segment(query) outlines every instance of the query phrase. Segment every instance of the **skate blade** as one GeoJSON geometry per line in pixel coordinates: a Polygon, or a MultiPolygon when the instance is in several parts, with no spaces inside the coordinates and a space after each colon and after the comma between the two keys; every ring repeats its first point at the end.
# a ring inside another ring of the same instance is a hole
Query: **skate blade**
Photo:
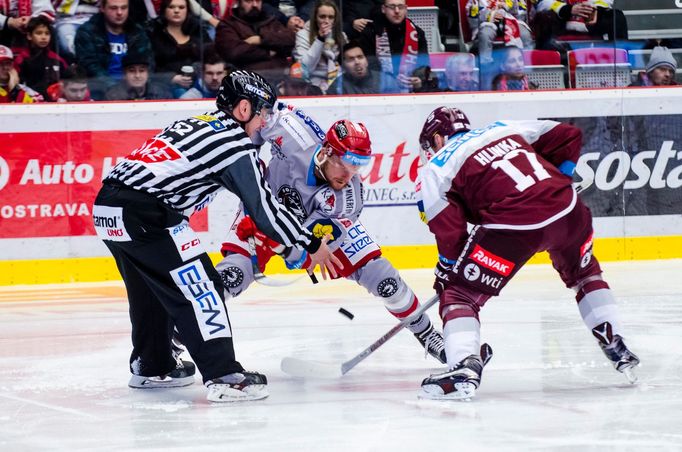
{"type": "Polygon", "coordinates": [[[165,377],[167,378],[151,377],[145,377],[134,375],[132,375],[129,381],[128,386],[135,389],[151,389],[172,388],[183,387],[191,385],[194,383],[194,376],[190,376],[179,378],[165,377]]]}
{"type": "Polygon", "coordinates": [[[470,401],[475,396],[476,388],[474,384],[470,383],[455,383],[455,391],[447,394],[443,394],[439,386],[435,385],[428,385],[422,388],[418,395],[418,399],[441,400],[449,400],[470,401]],[[430,391],[429,388],[433,388],[430,391]]]}
{"type": "Polygon", "coordinates": [[[268,397],[269,395],[265,385],[251,385],[241,390],[233,388],[225,384],[214,384],[208,387],[207,400],[217,403],[229,403],[261,400],[268,397]]]}
{"type": "Polygon", "coordinates": [[[625,368],[627,369],[623,369],[622,373],[624,374],[629,383],[634,385],[638,382],[638,378],[636,374],[634,372],[633,368],[625,368]]]}

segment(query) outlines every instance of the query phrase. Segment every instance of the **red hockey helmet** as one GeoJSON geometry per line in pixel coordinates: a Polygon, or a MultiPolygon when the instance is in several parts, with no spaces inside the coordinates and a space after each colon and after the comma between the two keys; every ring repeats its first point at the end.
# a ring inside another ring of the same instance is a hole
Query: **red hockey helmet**
{"type": "Polygon", "coordinates": [[[364,124],[355,122],[348,120],[339,120],[332,125],[326,134],[324,145],[328,145],[334,154],[338,155],[344,163],[356,166],[363,166],[369,164],[371,157],[371,143],[368,131],[364,124]]]}
{"type": "Polygon", "coordinates": [[[438,107],[429,114],[423,126],[419,139],[421,150],[421,155],[425,162],[428,162],[438,150],[433,140],[436,133],[442,136],[446,141],[448,137],[461,132],[465,132],[470,130],[470,122],[464,112],[457,108],[443,107],[438,107]]]}

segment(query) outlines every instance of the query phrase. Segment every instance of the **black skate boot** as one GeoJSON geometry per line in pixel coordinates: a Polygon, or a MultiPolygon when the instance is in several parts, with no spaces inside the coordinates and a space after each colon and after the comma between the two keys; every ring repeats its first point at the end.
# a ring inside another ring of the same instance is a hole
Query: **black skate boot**
{"type": "Polygon", "coordinates": [[[258,400],[266,398],[269,394],[267,390],[267,379],[265,375],[255,372],[242,371],[240,372],[228,374],[222,377],[210,380],[205,383],[208,390],[207,399],[213,402],[232,402],[258,400]]]}
{"type": "Polygon", "coordinates": [[[626,347],[621,336],[612,334],[612,327],[608,321],[596,326],[592,331],[593,335],[598,339],[600,347],[606,356],[613,364],[616,370],[624,374],[630,383],[634,384],[637,380],[637,376],[633,373],[633,368],[640,364],[639,358],[626,347]]]}
{"type": "Polygon", "coordinates": [[[145,389],[168,388],[182,387],[194,384],[195,364],[189,361],[178,360],[176,369],[165,375],[148,377],[133,374],[129,381],[128,386],[132,388],[145,389]]]}
{"type": "Polygon", "coordinates": [[[483,367],[483,363],[479,355],[471,355],[461,361],[453,368],[443,373],[438,374],[434,374],[422,381],[421,389],[418,398],[438,400],[460,400],[472,398],[480,384],[483,367]]]}
{"type": "Polygon", "coordinates": [[[171,341],[171,351],[174,359],[178,360],[180,359],[180,355],[186,351],[184,345],[179,338],[179,334],[175,328],[171,341]]]}
{"type": "Polygon", "coordinates": [[[428,353],[443,364],[446,364],[446,357],[442,333],[435,329],[431,323],[430,326],[420,333],[414,333],[414,335],[420,343],[425,348],[425,355],[428,353]]]}

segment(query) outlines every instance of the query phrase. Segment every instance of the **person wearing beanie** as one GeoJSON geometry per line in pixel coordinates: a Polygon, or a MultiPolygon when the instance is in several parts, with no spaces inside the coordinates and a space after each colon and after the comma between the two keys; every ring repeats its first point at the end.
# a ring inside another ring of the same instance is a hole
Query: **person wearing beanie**
{"type": "Polygon", "coordinates": [[[646,67],[646,71],[639,74],[636,81],[629,86],[666,86],[677,85],[675,79],[675,75],[677,67],[677,63],[671,52],[667,47],[658,46],[653,48],[652,53],[646,67]]]}
{"type": "Polygon", "coordinates": [[[149,67],[149,59],[146,54],[135,52],[125,54],[122,60],[122,64],[124,73],[123,79],[115,85],[108,89],[105,95],[105,100],[140,100],[171,99],[170,88],[160,83],[150,80],[149,67]]]}

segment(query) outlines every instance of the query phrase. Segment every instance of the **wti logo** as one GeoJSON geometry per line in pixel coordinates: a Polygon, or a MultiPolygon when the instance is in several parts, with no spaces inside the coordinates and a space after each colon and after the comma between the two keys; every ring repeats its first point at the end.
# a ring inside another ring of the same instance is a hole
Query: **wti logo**
{"type": "Polygon", "coordinates": [[[593,180],[598,189],[604,191],[612,190],[621,186],[625,189],[636,189],[648,186],[653,189],[674,188],[682,187],[682,163],[674,167],[671,163],[682,160],[682,153],[673,149],[674,141],[664,141],[659,150],[642,151],[632,155],[624,151],[617,151],[606,154],[601,160],[599,152],[593,152],[582,154],[576,167],[576,174],[583,180],[593,180]],[[588,163],[598,161],[595,169],[588,163]]]}
{"type": "Polygon", "coordinates": [[[10,173],[9,166],[5,160],[1,157],[0,158],[0,190],[2,190],[7,184],[9,180],[10,173]]]}

